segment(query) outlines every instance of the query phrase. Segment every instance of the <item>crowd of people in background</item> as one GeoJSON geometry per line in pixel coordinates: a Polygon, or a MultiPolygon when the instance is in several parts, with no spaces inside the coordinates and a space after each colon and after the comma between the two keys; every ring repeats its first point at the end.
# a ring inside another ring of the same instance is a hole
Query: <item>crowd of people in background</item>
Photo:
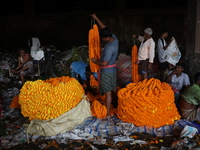
{"type": "MultiPolygon", "coordinates": [[[[145,79],[149,79],[149,73],[155,60],[155,49],[158,53],[159,69],[157,75],[157,77],[160,81],[169,83],[169,84],[174,92],[175,103],[181,114],[183,118],[200,123],[200,107],[199,109],[200,101],[200,72],[196,73],[194,77],[194,83],[190,85],[191,82],[188,75],[184,71],[185,67],[183,62],[178,62],[175,66],[166,61],[163,57],[165,51],[173,40],[173,38],[168,42],[165,41],[168,36],[168,31],[165,29],[162,30],[160,37],[156,43],[152,37],[153,31],[150,27],[144,29],[143,36],[133,34],[132,38],[139,40],[140,44],[138,52],[138,59],[135,63],[139,65],[139,72],[138,72],[141,76],[141,80],[145,79]]],[[[118,54],[119,48],[119,43],[117,38],[109,28],[104,25],[98,17],[94,14],[90,15],[97,23],[99,27],[100,31],[100,37],[102,41],[106,43],[103,49],[102,54],[99,60],[92,58],[91,59],[92,62],[100,66],[100,72],[98,77],[94,74],[96,79],[98,79],[99,83],[99,93],[102,95],[106,94],[106,100],[105,104],[107,109],[107,114],[106,118],[111,118],[110,111],[111,104],[113,101],[117,103],[117,97],[116,93],[117,83],[117,69],[116,62],[118,54]]],[[[28,43],[30,50],[31,55],[27,53],[24,49],[20,49],[20,55],[18,59],[18,65],[15,69],[11,69],[12,73],[19,73],[23,84],[25,81],[24,76],[29,73],[33,73],[32,63],[33,59],[32,58],[38,50],[40,46],[40,40],[36,36],[34,31],[30,39],[28,39],[28,43]]],[[[90,85],[89,80],[89,76],[91,75],[90,66],[83,62],[79,61],[77,62],[73,62],[70,67],[71,72],[71,76],[77,79],[80,83],[88,85],[86,92],[89,91],[93,94],[96,94],[90,85]]]]}

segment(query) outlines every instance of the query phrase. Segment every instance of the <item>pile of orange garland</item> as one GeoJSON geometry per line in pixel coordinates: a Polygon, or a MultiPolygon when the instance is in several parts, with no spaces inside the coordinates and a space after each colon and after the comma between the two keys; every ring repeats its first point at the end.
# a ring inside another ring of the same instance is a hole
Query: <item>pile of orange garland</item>
{"type": "Polygon", "coordinates": [[[138,59],[138,49],[136,45],[133,45],[132,50],[132,81],[134,82],[138,82],[140,80],[140,76],[138,72],[138,64],[136,64],[136,62],[138,59]]]}
{"type": "MultiPolygon", "coordinates": [[[[92,29],[89,30],[89,47],[88,45],[89,49],[89,58],[96,58],[98,61],[100,58],[101,51],[100,48],[100,40],[98,28],[96,24],[94,24],[92,29]]],[[[92,62],[90,59],[90,67],[92,72],[98,72],[100,68],[99,66],[93,63],[92,62]]]]}
{"type": "Polygon", "coordinates": [[[173,124],[175,120],[179,120],[180,116],[174,103],[174,94],[171,88],[168,83],[162,82],[162,83],[157,79],[152,78],[148,80],[146,79],[142,81],[135,83],[131,83],[126,86],[126,88],[123,88],[118,91],[118,110],[117,114],[118,116],[122,121],[132,123],[138,126],[142,126],[144,125],[151,126],[157,128],[162,126],[167,125],[173,124]]]}
{"type": "Polygon", "coordinates": [[[32,81],[28,81],[25,83],[20,91],[19,99],[19,103],[21,106],[21,113],[22,113],[24,117],[29,117],[29,120],[37,119],[44,120],[57,118],[59,116],[70,110],[72,108],[77,106],[77,105],[81,100],[84,94],[84,90],[83,88],[75,78],[71,78],[67,76],[62,76],[64,77],[56,78],[52,78],[48,80],[43,81],[41,80],[37,80],[33,82],[32,81]]]}

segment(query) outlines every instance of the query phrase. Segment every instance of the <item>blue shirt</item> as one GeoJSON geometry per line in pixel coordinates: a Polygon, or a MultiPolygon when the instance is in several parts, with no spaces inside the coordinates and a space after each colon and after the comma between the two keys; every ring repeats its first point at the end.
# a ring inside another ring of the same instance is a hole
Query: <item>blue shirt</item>
{"type": "Polygon", "coordinates": [[[87,80],[86,67],[89,65],[81,61],[76,61],[78,62],[72,62],[71,66],[73,71],[80,75],[82,80],[87,80]]]}
{"type": "MultiPolygon", "coordinates": [[[[103,51],[101,56],[100,61],[108,61],[108,64],[106,65],[112,65],[116,63],[116,60],[118,55],[119,45],[118,40],[114,34],[112,35],[115,40],[106,44],[103,51]]],[[[102,72],[111,73],[115,73],[116,71],[116,67],[111,67],[113,68],[102,68],[101,70],[102,72]]]]}

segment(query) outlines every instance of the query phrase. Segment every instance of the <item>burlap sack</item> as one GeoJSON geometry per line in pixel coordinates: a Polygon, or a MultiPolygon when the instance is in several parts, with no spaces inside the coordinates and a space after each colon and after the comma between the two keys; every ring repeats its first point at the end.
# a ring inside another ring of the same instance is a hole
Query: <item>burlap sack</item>
{"type": "Polygon", "coordinates": [[[92,116],[91,114],[90,107],[90,103],[84,98],[83,98],[80,103],[69,111],[65,113],[54,119],[45,120],[41,120],[35,119],[30,122],[30,124],[24,124],[25,130],[27,134],[34,135],[53,136],[63,133],[72,129],[79,124],[86,118],[92,116]]]}

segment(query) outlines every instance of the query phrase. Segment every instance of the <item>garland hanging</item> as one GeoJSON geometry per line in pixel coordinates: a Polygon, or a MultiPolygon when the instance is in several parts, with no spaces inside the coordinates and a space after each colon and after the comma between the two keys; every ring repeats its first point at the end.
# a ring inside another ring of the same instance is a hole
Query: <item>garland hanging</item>
{"type": "Polygon", "coordinates": [[[138,66],[140,65],[136,64],[137,59],[138,61],[137,55],[138,57],[138,47],[134,44],[132,48],[132,82],[136,82],[140,81],[141,78],[138,72],[138,66]]]}
{"type": "MultiPolygon", "coordinates": [[[[100,46],[100,40],[98,28],[96,24],[93,24],[93,28],[89,30],[89,37],[88,35],[89,39],[89,58],[94,58],[98,60],[100,59],[100,53],[101,55],[100,46]]],[[[92,72],[99,72],[100,68],[99,66],[95,64],[90,60],[90,68],[92,72]]]]}

